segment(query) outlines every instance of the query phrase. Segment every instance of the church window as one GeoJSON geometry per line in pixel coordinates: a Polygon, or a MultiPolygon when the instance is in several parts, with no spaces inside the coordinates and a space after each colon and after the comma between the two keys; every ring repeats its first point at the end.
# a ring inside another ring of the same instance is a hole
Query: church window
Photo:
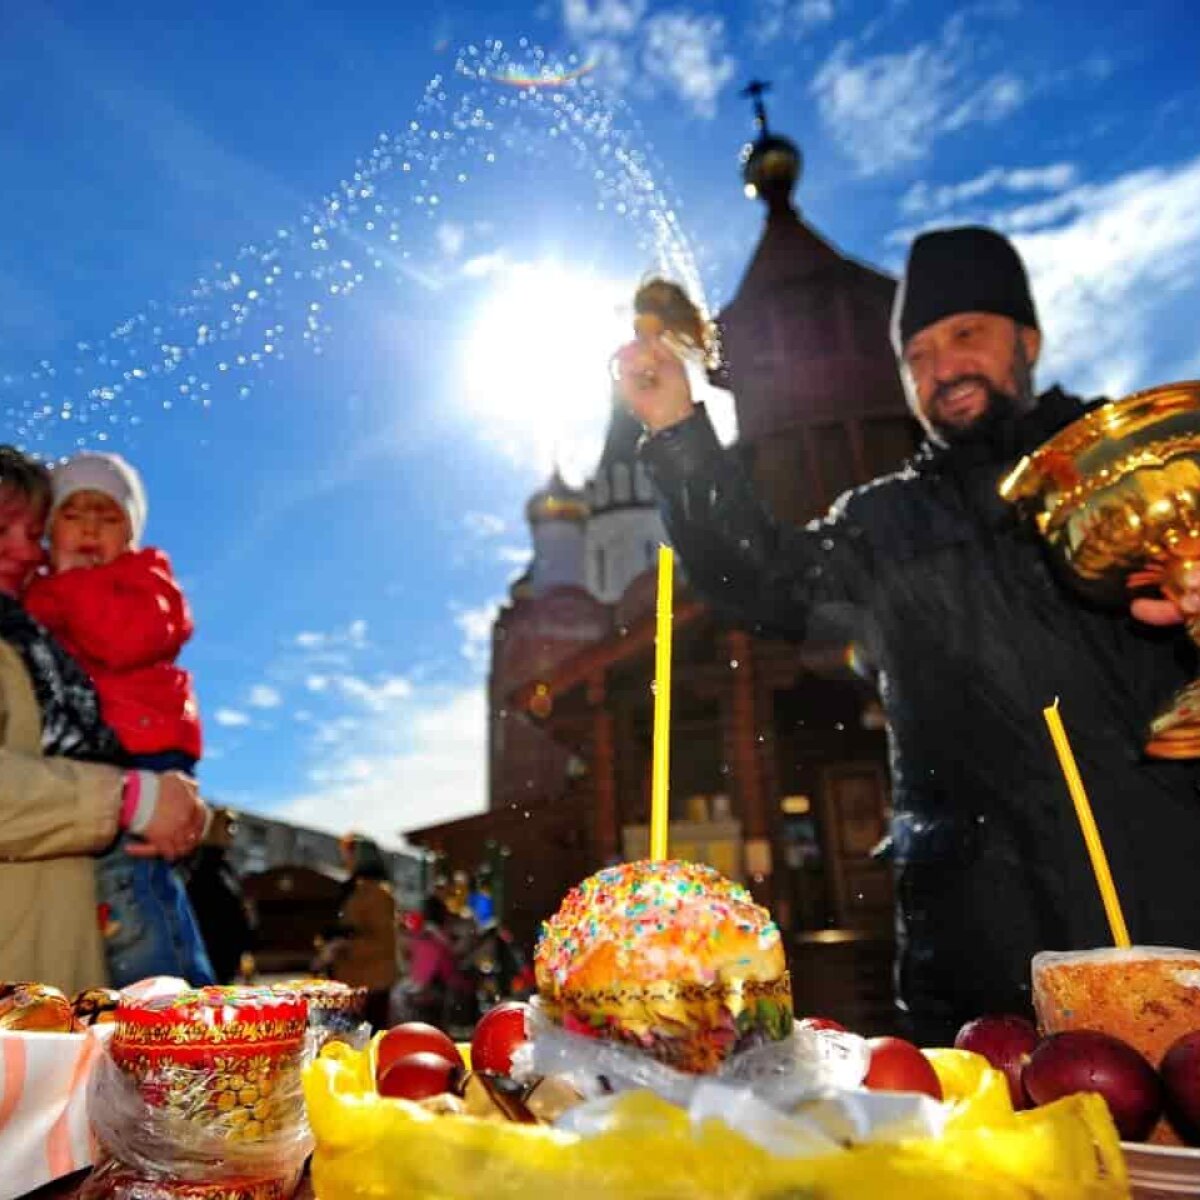
{"type": "Polygon", "coordinates": [[[596,546],[596,563],[597,591],[603,593],[607,587],[606,574],[606,558],[604,546],[596,546]]]}

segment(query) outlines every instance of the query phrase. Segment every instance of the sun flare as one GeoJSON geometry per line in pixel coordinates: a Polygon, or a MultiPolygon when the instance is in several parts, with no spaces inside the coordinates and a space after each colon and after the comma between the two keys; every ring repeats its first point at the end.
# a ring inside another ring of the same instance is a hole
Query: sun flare
{"type": "Polygon", "coordinates": [[[534,264],[513,264],[499,274],[478,308],[464,343],[465,401],[469,416],[481,423],[483,435],[500,443],[507,453],[542,470],[556,462],[576,477],[594,466],[608,418],[611,393],[609,361],[616,348],[631,336],[633,283],[605,278],[590,270],[551,260],[534,264]]]}

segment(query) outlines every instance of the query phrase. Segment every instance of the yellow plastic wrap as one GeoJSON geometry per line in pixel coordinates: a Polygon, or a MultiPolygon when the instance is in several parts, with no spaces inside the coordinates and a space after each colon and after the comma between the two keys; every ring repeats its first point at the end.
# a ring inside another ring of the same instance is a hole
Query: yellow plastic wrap
{"type": "Polygon", "coordinates": [[[403,1101],[378,1097],[372,1083],[370,1054],[334,1044],[305,1069],[306,1100],[317,1144],[312,1166],[315,1193],[323,1200],[442,1198],[458,1200],[695,1200],[797,1200],[808,1196],[831,1200],[890,1195],[982,1200],[1106,1200],[1130,1195],[1115,1127],[1100,1096],[1078,1095],[1026,1113],[1013,1113],[1003,1078],[974,1056],[955,1051],[929,1052],[952,1108],[944,1137],[866,1146],[813,1158],[785,1158],[770,1154],[716,1120],[694,1128],[687,1113],[648,1093],[631,1093],[622,1099],[613,1128],[586,1138],[548,1128],[514,1125],[458,1116],[436,1116],[403,1101]]]}

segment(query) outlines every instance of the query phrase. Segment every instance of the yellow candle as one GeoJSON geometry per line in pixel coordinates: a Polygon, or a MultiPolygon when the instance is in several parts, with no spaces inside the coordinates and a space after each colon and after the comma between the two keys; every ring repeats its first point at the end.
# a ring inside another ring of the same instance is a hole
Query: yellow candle
{"type": "Polygon", "coordinates": [[[1057,698],[1053,705],[1044,709],[1044,716],[1052,738],[1062,771],[1074,804],[1111,930],[1115,945],[1122,948],[1129,947],[1131,943],[1104,849],[1084,787],[1060,717],[1057,698]]]}
{"type": "Polygon", "coordinates": [[[650,839],[650,858],[656,860],[667,859],[669,800],[670,712],[673,618],[673,549],[660,544],[658,558],[656,648],[650,839]]]}

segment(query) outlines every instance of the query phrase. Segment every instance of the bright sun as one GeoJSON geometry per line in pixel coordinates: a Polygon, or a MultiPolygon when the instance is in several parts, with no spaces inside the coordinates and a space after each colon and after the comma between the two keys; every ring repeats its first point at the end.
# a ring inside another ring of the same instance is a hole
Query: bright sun
{"type": "Polygon", "coordinates": [[[554,261],[505,267],[480,305],[464,345],[465,399],[471,417],[481,423],[483,435],[500,443],[511,456],[545,471],[555,461],[577,479],[594,466],[608,418],[611,387],[608,362],[619,345],[630,337],[633,285],[603,278],[590,271],[554,261]]]}

